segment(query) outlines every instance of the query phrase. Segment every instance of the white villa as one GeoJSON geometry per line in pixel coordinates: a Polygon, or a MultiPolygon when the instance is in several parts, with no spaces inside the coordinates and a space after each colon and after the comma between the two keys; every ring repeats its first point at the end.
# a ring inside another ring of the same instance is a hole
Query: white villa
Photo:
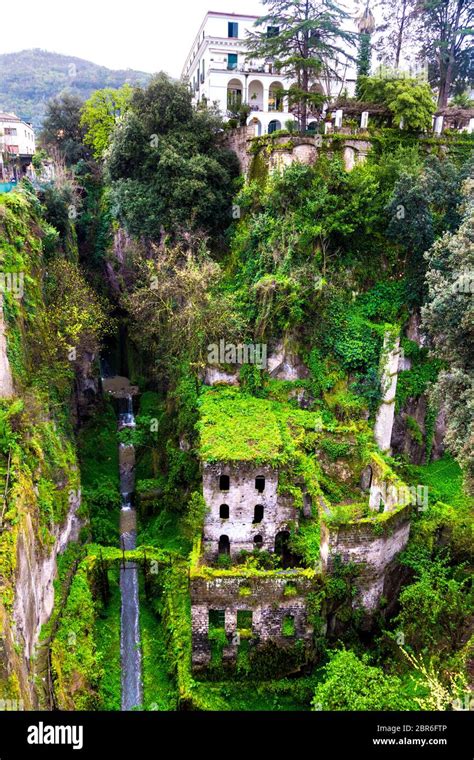
{"type": "Polygon", "coordinates": [[[10,113],[0,112],[0,178],[11,179],[5,175],[13,173],[17,179],[19,174],[24,174],[28,172],[28,168],[31,164],[31,159],[35,152],[35,135],[32,127],[29,123],[22,121],[17,115],[10,113]],[[9,169],[10,163],[13,168],[9,169]],[[8,159],[17,159],[10,161],[8,159]]]}
{"type": "MultiPolygon", "coordinates": [[[[186,60],[182,74],[183,79],[189,82],[195,103],[206,100],[209,104],[217,103],[222,113],[227,116],[241,104],[248,104],[252,111],[246,123],[255,125],[257,135],[269,133],[285,127],[286,122],[295,118],[288,105],[288,97],[280,94],[282,90],[289,90],[294,81],[274,71],[272,60],[246,60],[247,50],[246,35],[253,27],[258,17],[254,16],[209,11],[203,21],[186,60]]],[[[318,81],[312,85],[314,91],[334,98],[346,87],[348,95],[353,95],[355,86],[355,74],[341,69],[341,77],[328,82],[318,81]]],[[[266,30],[268,35],[278,34],[278,27],[269,26],[266,30]]],[[[312,126],[310,117],[308,126],[312,126]]]]}

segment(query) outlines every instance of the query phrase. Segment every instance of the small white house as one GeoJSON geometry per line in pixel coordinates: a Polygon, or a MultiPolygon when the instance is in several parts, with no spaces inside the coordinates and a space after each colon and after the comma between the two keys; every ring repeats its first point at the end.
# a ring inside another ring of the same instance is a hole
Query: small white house
{"type": "MultiPolygon", "coordinates": [[[[189,83],[195,104],[205,100],[208,104],[216,103],[223,114],[228,117],[242,104],[248,104],[252,110],[247,122],[255,126],[257,135],[272,132],[285,127],[286,122],[296,120],[290,109],[287,96],[281,94],[281,90],[289,90],[294,81],[282,72],[277,73],[271,60],[247,60],[247,33],[253,29],[258,16],[217,12],[207,12],[184,64],[182,78],[189,83]]],[[[339,79],[335,79],[329,84],[330,93],[323,80],[314,82],[312,86],[315,92],[332,96],[337,95],[345,86],[350,96],[354,93],[355,79],[347,79],[344,71],[339,79]]],[[[269,35],[276,35],[279,31],[278,26],[258,27],[269,35]]],[[[309,117],[308,124],[316,119],[309,117]]]]}
{"type": "Polygon", "coordinates": [[[28,173],[32,158],[36,151],[34,130],[30,124],[22,120],[14,114],[10,113],[0,112],[0,177],[11,179],[6,174],[13,172],[16,179],[18,174],[23,174],[28,173]],[[9,161],[9,159],[18,159],[14,160],[9,161]]]}

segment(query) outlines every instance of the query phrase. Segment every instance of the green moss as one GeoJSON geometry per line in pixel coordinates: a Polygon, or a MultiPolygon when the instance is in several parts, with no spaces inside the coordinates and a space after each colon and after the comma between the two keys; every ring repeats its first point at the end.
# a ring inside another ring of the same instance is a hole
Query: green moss
{"type": "Polygon", "coordinates": [[[294,637],[295,633],[295,623],[293,617],[288,615],[284,617],[282,625],[282,635],[286,637],[290,638],[294,637]]]}
{"type": "Polygon", "coordinates": [[[98,697],[101,710],[110,711],[121,711],[121,660],[120,643],[121,609],[121,598],[119,582],[119,567],[113,567],[108,572],[110,597],[107,604],[102,606],[96,618],[95,624],[94,635],[97,648],[97,659],[104,665],[98,689],[98,697]]]}
{"type": "Polygon", "coordinates": [[[415,418],[408,415],[407,414],[406,419],[407,429],[411,436],[412,440],[413,440],[421,446],[423,442],[423,434],[419,425],[415,418]]]}
{"type": "Polygon", "coordinates": [[[177,689],[175,681],[170,675],[171,671],[166,632],[161,616],[154,612],[142,589],[140,596],[140,625],[142,652],[143,686],[143,706],[145,710],[168,711],[177,709],[177,689]]]}
{"type": "Polygon", "coordinates": [[[99,706],[98,689],[103,672],[94,637],[96,614],[96,607],[89,584],[85,567],[81,565],[72,582],[70,590],[51,649],[51,661],[56,699],[60,709],[69,710],[80,710],[95,709],[99,706]]]}

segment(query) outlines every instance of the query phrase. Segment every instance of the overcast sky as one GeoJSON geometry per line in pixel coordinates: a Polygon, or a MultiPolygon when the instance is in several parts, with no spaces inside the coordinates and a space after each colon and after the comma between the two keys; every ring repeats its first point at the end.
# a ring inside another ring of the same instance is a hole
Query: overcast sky
{"type": "MultiPolygon", "coordinates": [[[[115,69],[130,68],[148,72],[165,71],[174,77],[179,77],[187,54],[207,10],[259,15],[263,8],[259,0],[22,0],[17,7],[21,10],[21,25],[9,26],[9,32],[4,28],[0,37],[0,53],[15,52],[22,49],[39,48],[82,58],[115,69]]],[[[353,0],[345,0],[348,6],[354,6],[353,0]]],[[[9,6],[15,15],[15,5],[9,6]]]]}

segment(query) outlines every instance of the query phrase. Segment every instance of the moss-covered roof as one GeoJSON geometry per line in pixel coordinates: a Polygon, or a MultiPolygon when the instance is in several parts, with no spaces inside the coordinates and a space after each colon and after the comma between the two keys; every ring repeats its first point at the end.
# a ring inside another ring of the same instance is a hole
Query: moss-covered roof
{"type": "Polygon", "coordinates": [[[274,465],[287,463],[294,458],[306,431],[314,430],[321,425],[321,416],[317,413],[296,409],[290,405],[246,395],[235,388],[221,388],[204,391],[200,401],[200,420],[198,427],[200,434],[200,457],[207,462],[253,462],[260,464],[266,463],[274,465]]]}

